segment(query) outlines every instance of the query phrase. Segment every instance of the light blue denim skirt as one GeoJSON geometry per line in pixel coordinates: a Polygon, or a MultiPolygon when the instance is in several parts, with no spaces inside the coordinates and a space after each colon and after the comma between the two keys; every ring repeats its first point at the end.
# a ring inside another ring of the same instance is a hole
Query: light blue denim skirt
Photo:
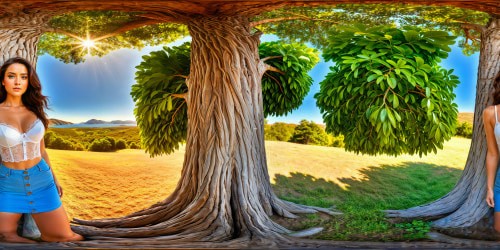
{"type": "Polygon", "coordinates": [[[494,212],[500,212],[500,164],[497,168],[494,187],[494,201],[495,205],[494,208],[494,212]]]}
{"type": "Polygon", "coordinates": [[[37,213],[48,212],[58,208],[62,205],[54,180],[50,167],[42,158],[40,162],[31,168],[24,170],[17,170],[9,168],[0,163],[0,212],[19,213],[37,213]]]}

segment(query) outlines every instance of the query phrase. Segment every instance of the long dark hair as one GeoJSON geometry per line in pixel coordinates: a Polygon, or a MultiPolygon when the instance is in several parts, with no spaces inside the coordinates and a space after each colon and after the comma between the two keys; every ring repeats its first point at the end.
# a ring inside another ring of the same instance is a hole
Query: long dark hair
{"type": "MultiPolygon", "coordinates": [[[[40,81],[36,72],[30,62],[23,58],[19,57],[17,57],[6,60],[0,69],[0,78],[3,82],[8,67],[13,64],[22,64],[27,68],[28,72],[28,87],[26,91],[22,96],[22,100],[23,104],[39,118],[47,129],[49,124],[49,120],[44,110],[48,108],[48,98],[42,94],[42,90],[40,81]]],[[[7,92],[5,86],[1,85],[0,92],[0,103],[4,102],[7,96],[7,92]]]]}
{"type": "Polygon", "coordinates": [[[498,73],[494,79],[493,85],[494,89],[493,94],[492,92],[493,101],[493,105],[495,105],[500,104],[500,72],[498,72],[498,73]]]}

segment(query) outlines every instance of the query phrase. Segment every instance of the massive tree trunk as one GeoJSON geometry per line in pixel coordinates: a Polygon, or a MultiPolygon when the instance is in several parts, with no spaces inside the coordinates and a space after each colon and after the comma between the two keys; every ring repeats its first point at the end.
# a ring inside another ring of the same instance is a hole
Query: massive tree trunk
{"type": "Polygon", "coordinates": [[[0,18],[0,65],[8,59],[16,56],[24,58],[28,60],[36,67],[37,57],[37,45],[40,37],[44,31],[51,15],[39,13],[26,14],[24,13],[17,13],[16,15],[0,18]]]}
{"type": "Polygon", "coordinates": [[[187,98],[188,108],[188,131],[185,157],[181,180],[173,194],[164,201],[148,209],[122,218],[87,221],[76,221],[80,224],[94,227],[78,226],[74,230],[88,236],[131,237],[145,237],[169,235],[169,241],[224,241],[232,239],[276,239],[291,231],[270,220],[270,215],[275,214],[288,217],[295,217],[294,213],[312,213],[322,209],[302,206],[280,200],[273,194],[268,173],[264,144],[263,125],[264,121],[261,82],[261,78],[267,67],[258,57],[259,33],[252,33],[247,17],[231,17],[203,16],[189,21],[188,25],[192,39],[190,74],[187,81],[189,90],[187,98]]]}
{"type": "Polygon", "coordinates": [[[495,76],[500,70],[500,17],[494,16],[490,20],[486,27],[483,31],[481,37],[481,44],[474,116],[473,136],[468,158],[462,176],[452,191],[438,200],[428,204],[404,210],[391,210],[387,211],[388,217],[394,217],[408,219],[420,218],[421,219],[437,219],[431,224],[434,228],[446,231],[455,234],[463,234],[459,232],[466,232],[462,236],[472,236],[473,231],[484,231],[491,226],[489,217],[491,217],[490,209],[485,202],[486,182],[485,162],[487,149],[486,139],[484,133],[484,128],[482,120],[482,113],[485,108],[492,103],[491,95],[493,88],[492,84],[495,76]]]}
{"type": "MultiPolygon", "coordinates": [[[[21,57],[28,60],[36,69],[37,57],[37,47],[39,39],[43,32],[50,18],[50,14],[38,13],[27,14],[23,13],[17,13],[14,15],[0,18],[0,65],[10,58],[17,57],[21,57]]],[[[30,215],[24,215],[22,220],[20,220],[18,231],[22,236],[33,238],[38,238],[40,234],[36,225],[30,215]]]]}

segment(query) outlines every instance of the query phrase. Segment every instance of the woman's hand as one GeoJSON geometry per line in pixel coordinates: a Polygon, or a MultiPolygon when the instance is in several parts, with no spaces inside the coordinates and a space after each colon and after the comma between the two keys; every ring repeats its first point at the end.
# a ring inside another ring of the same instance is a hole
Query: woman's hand
{"type": "Polygon", "coordinates": [[[494,194],[493,190],[487,190],[486,199],[486,201],[488,205],[489,206],[493,208],[495,206],[494,199],[494,194]]]}
{"type": "Polygon", "coordinates": [[[56,185],[58,192],[59,195],[62,199],[63,194],[63,190],[62,186],[58,183],[56,183],[56,185]]]}

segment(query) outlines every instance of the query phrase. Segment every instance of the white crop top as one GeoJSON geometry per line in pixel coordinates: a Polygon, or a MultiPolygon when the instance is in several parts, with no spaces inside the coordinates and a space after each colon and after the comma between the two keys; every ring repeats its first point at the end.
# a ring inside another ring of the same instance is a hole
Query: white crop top
{"type": "Polygon", "coordinates": [[[27,132],[22,133],[17,129],[5,123],[0,123],[0,154],[2,161],[9,162],[18,162],[33,159],[41,155],[40,148],[40,143],[44,136],[45,128],[41,120],[37,119],[29,128],[27,132]]]}

